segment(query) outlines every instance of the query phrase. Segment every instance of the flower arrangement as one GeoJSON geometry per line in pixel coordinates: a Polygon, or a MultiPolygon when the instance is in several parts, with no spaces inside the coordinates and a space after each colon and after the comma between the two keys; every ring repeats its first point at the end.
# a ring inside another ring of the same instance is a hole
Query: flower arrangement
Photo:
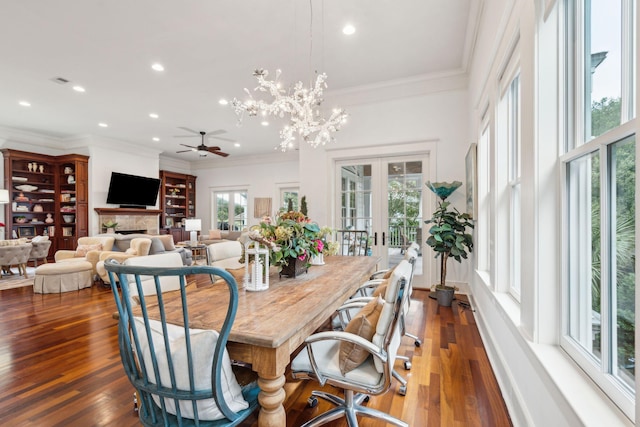
{"type": "Polygon", "coordinates": [[[317,255],[323,251],[325,244],[321,236],[321,228],[300,212],[295,211],[279,212],[275,219],[265,216],[259,224],[251,228],[248,237],[264,244],[270,248],[270,261],[271,265],[279,266],[288,265],[290,259],[295,258],[308,263],[311,256],[317,255]]]}

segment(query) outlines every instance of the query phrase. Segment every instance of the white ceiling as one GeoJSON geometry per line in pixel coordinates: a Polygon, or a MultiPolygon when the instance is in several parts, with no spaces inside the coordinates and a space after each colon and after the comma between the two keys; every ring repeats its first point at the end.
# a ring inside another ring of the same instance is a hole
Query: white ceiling
{"type": "Polygon", "coordinates": [[[278,125],[261,126],[256,118],[246,118],[240,128],[232,109],[218,104],[220,98],[244,97],[243,89],[256,87],[253,69],[282,70],[281,81],[290,83],[301,80],[308,84],[314,70],[328,73],[328,100],[332,92],[362,86],[444,73],[465,71],[475,32],[476,0],[313,0],[311,14],[308,0],[128,0],[33,0],[15,1],[3,0],[0,6],[0,126],[52,136],[61,141],[88,135],[110,138],[164,151],[165,155],[187,160],[198,160],[196,152],[177,154],[181,143],[198,145],[200,138],[181,139],[174,136],[189,134],[178,127],[187,127],[198,131],[227,130],[223,136],[239,141],[241,148],[234,148],[232,143],[213,139],[206,142],[236,156],[271,152],[278,143],[278,125]],[[348,22],[357,27],[354,35],[345,37],[340,30],[348,22]],[[165,72],[155,73],[150,67],[154,61],[165,65],[165,72]],[[71,82],[63,86],[51,81],[58,76],[71,82]],[[76,84],[87,88],[85,93],[74,92],[71,87],[76,84]],[[31,107],[17,105],[22,100],[30,101],[31,107]],[[159,119],[148,118],[151,112],[158,113],[159,119]],[[99,122],[109,123],[109,128],[98,127],[99,122]],[[151,137],[159,137],[161,142],[153,142],[151,137]]]}

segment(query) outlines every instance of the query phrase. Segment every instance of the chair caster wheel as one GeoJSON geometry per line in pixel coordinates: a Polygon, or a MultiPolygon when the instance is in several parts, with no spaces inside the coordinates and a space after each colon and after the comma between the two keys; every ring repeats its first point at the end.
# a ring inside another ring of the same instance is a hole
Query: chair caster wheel
{"type": "Polygon", "coordinates": [[[318,399],[314,396],[310,396],[307,401],[307,405],[311,408],[315,408],[318,404],[318,399]]]}
{"type": "Polygon", "coordinates": [[[404,386],[400,386],[398,393],[402,396],[406,396],[407,388],[407,387],[403,385],[404,386]]]}
{"type": "Polygon", "coordinates": [[[414,343],[415,347],[421,347],[422,342],[420,340],[416,340],[414,343]]]}
{"type": "Polygon", "coordinates": [[[370,399],[370,396],[368,395],[364,398],[363,403],[368,403],[370,399]]]}
{"type": "Polygon", "coordinates": [[[407,370],[411,370],[412,365],[410,361],[405,361],[404,364],[404,369],[407,370]]]}

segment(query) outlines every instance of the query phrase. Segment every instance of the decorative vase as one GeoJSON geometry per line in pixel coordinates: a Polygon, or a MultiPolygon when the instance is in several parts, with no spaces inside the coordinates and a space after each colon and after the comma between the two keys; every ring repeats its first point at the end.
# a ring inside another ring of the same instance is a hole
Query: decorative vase
{"type": "MultiPolygon", "coordinates": [[[[49,224],[54,222],[54,218],[53,220],[52,215],[51,213],[47,213],[47,216],[45,220],[46,221],[44,222],[49,224]]],[[[46,231],[46,228],[45,229],[46,231]]]]}
{"type": "Polygon", "coordinates": [[[289,277],[295,278],[295,277],[307,272],[308,268],[307,269],[306,261],[301,260],[296,257],[291,257],[287,258],[287,262],[288,261],[287,265],[283,265],[279,274],[280,277],[284,276],[289,277]]]}
{"type": "Polygon", "coordinates": [[[436,297],[437,301],[440,306],[450,307],[454,298],[454,293],[455,289],[451,288],[442,288],[436,287],[436,297]]]}
{"type": "Polygon", "coordinates": [[[323,255],[321,252],[320,254],[312,256],[310,260],[310,264],[313,265],[323,265],[325,264],[324,260],[323,255]]]}
{"type": "Polygon", "coordinates": [[[106,232],[109,234],[115,234],[115,228],[111,227],[107,227],[109,228],[106,228],[106,232]]]}

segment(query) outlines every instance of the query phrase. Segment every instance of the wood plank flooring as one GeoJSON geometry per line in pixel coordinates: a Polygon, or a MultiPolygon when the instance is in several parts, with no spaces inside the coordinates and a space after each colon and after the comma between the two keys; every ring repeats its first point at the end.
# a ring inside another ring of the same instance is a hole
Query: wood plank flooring
{"type": "MultiPolygon", "coordinates": [[[[68,427],[73,426],[111,426],[126,427],[139,425],[132,404],[133,390],[122,370],[116,336],[116,322],[111,318],[115,308],[110,289],[98,285],[81,291],[47,295],[33,294],[31,287],[0,291],[0,426],[68,427]]],[[[511,422],[481,341],[472,312],[455,305],[451,308],[439,308],[426,291],[415,290],[408,320],[408,330],[423,338],[423,346],[416,348],[411,340],[405,337],[399,354],[413,355],[412,369],[406,372],[398,362],[397,370],[409,380],[407,396],[397,394],[398,383],[383,396],[373,397],[367,405],[389,412],[414,426],[510,426],[511,422]]],[[[316,382],[289,380],[285,405],[289,427],[298,426],[315,415],[330,409],[330,404],[322,402],[315,408],[306,408],[306,400],[312,390],[320,388],[316,382]]],[[[361,427],[384,426],[380,421],[360,418],[361,427]]],[[[257,427],[257,414],[241,425],[245,427],[257,427]]],[[[328,424],[333,427],[347,426],[343,419],[328,424]]],[[[325,387],[337,393],[332,387],[325,387]]]]}

